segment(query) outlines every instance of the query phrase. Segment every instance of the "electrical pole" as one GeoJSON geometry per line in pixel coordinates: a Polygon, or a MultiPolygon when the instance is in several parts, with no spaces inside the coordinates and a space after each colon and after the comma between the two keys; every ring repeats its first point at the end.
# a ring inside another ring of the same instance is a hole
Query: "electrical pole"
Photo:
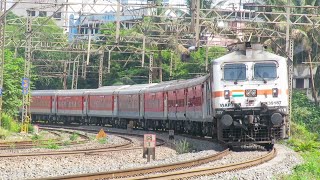
{"type": "Polygon", "coordinates": [[[22,81],[23,94],[23,98],[22,117],[22,121],[21,119],[22,125],[21,132],[24,133],[28,133],[28,126],[30,122],[31,118],[29,115],[30,101],[30,72],[32,53],[31,49],[32,47],[32,21],[31,10],[27,10],[27,14],[26,31],[26,38],[25,57],[24,77],[22,81]]]}
{"type": "Polygon", "coordinates": [[[103,81],[102,83],[103,79],[103,65],[104,53],[103,50],[99,56],[99,82],[98,87],[102,87],[103,81]]]}
{"type": "Polygon", "coordinates": [[[151,52],[150,56],[149,69],[149,84],[152,84],[153,68],[153,55],[151,52]]]}
{"type": "Polygon", "coordinates": [[[291,134],[290,130],[292,107],[292,100],[293,78],[293,40],[290,40],[290,10],[290,0],[287,0],[286,15],[287,20],[286,23],[286,54],[290,55],[289,56],[287,61],[288,69],[288,82],[289,90],[288,88],[289,93],[288,100],[288,122],[289,126],[285,127],[287,128],[288,136],[292,135],[291,134]]]}
{"type": "Polygon", "coordinates": [[[5,37],[5,33],[6,15],[6,0],[2,0],[0,3],[0,16],[2,16],[4,17],[0,19],[0,128],[2,124],[2,96],[3,84],[4,78],[3,80],[4,68],[4,55],[5,37]]]}

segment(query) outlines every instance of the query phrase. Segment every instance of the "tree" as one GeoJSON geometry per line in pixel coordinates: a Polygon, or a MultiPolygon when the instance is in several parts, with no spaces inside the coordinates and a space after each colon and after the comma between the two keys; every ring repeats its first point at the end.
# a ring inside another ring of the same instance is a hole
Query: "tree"
{"type": "Polygon", "coordinates": [[[22,104],[22,90],[21,83],[23,75],[24,60],[21,58],[14,58],[14,54],[11,51],[5,50],[4,74],[3,79],[4,77],[3,92],[3,112],[4,112],[10,115],[17,115],[18,111],[22,104]]]}

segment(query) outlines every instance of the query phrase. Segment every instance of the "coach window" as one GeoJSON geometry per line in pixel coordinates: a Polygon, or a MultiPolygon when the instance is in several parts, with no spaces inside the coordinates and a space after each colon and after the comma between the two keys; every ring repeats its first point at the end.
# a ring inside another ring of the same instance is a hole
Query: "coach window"
{"type": "Polygon", "coordinates": [[[245,80],[246,78],[246,65],[244,64],[225,64],[224,67],[224,80],[228,81],[232,81],[245,80]]]}
{"type": "Polygon", "coordinates": [[[254,64],[254,79],[258,80],[273,79],[277,78],[277,65],[274,63],[270,62],[268,63],[258,63],[254,64]]]}

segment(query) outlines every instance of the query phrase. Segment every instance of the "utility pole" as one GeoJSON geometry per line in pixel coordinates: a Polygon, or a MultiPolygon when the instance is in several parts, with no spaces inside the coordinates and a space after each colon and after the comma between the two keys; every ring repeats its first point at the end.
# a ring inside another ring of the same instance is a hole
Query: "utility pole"
{"type": "Polygon", "coordinates": [[[98,87],[102,87],[103,81],[102,83],[103,79],[103,62],[104,56],[104,52],[103,50],[99,56],[99,82],[98,87]]]}
{"type": "Polygon", "coordinates": [[[108,55],[108,62],[107,73],[110,73],[111,63],[111,50],[109,50],[108,55]]]}
{"type": "Polygon", "coordinates": [[[291,122],[292,105],[292,92],[293,86],[292,88],[293,82],[292,83],[293,79],[293,40],[290,40],[290,10],[290,0],[287,0],[286,15],[287,20],[286,23],[286,54],[290,55],[289,56],[287,61],[288,69],[288,82],[289,90],[288,88],[289,93],[288,100],[288,123],[286,124],[290,124],[285,128],[289,128],[286,131],[288,132],[288,136],[292,135],[291,134],[290,126],[291,122]]]}
{"type": "Polygon", "coordinates": [[[152,84],[153,68],[153,53],[150,54],[149,70],[149,84],[152,84]]]}
{"type": "Polygon", "coordinates": [[[64,63],[63,79],[63,87],[65,91],[67,88],[67,69],[68,63],[66,60],[64,63]]]}
{"type": "Polygon", "coordinates": [[[120,10],[121,0],[117,0],[117,5],[116,20],[116,41],[115,39],[116,44],[118,44],[120,40],[119,38],[120,34],[120,10]]]}
{"type": "Polygon", "coordinates": [[[4,17],[0,19],[0,128],[2,124],[2,96],[3,84],[4,78],[3,80],[4,62],[4,55],[5,37],[5,33],[6,15],[6,0],[2,0],[0,3],[0,17],[2,16],[4,17]]]}
{"type": "Polygon", "coordinates": [[[30,122],[31,118],[29,115],[30,101],[30,72],[32,53],[31,49],[32,47],[32,21],[31,10],[27,10],[27,14],[26,31],[26,38],[25,57],[24,77],[22,81],[23,94],[23,98],[22,117],[22,125],[21,132],[24,133],[28,133],[28,126],[30,122]]]}

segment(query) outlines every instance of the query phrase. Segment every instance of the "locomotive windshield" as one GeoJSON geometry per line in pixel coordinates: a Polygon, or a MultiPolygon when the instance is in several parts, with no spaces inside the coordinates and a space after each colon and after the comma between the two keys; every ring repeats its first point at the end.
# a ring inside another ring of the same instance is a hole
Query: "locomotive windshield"
{"type": "Polygon", "coordinates": [[[265,79],[273,79],[277,78],[277,68],[275,63],[256,63],[254,66],[254,79],[259,80],[264,80],[265,82],[265,79]]]}
{"type": "Polygon", "coordinates": [[[227,64],[225,65],[224,66],[224,80],[229,81],[235,81],[235,82],[239,80],[245,80],[246,78],[246,65],[244,64],[227,64]]]}

